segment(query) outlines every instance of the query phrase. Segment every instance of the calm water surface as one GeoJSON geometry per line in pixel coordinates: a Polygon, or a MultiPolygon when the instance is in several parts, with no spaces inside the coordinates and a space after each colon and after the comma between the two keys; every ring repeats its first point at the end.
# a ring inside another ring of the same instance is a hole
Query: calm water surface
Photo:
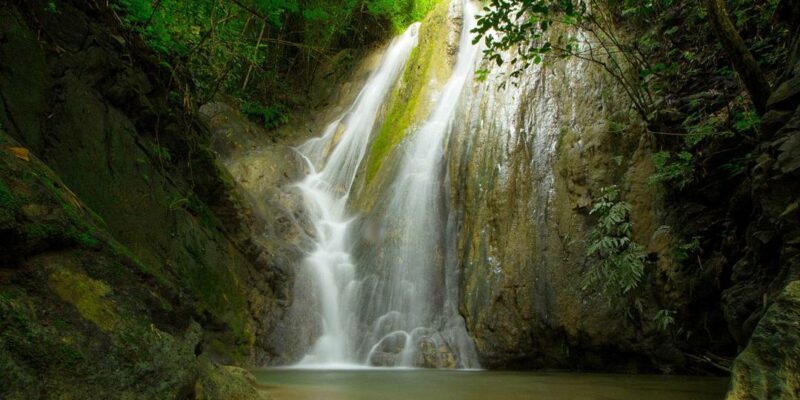
{"type": "Polygon", "coordinates": [[[319,370],[269,369],[253,372],[275,400],[425,400],[429,399],[456,400],[579,400],[718,400],[723,398],[728,384],[728,378],[708,378],[665,376],[619,375],[561,373],[416,370],[319,370]]]}

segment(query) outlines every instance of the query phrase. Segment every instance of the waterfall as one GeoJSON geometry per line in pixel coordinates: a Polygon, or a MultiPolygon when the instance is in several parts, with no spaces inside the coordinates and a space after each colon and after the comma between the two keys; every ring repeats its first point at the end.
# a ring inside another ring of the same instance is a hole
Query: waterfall
{"type": "Polygon", "coordinates": [[[308,159],[311,172],[299,185],[316,232],[316,247],[305,260],[315,277],[319,295],[322,334],[300,365],[330,368],[345,365],[411,367],[478,368],[477,354],[458,310],[458,272],[455,253],[456,229],[447,207],[444,160],[445,144],[460,110],[480,55],[480,47],[472,43],[470,31],[476,27],[476,7],[470,0],[461,0],[462,23],[458,51],[451,76],[436,96],[430,115],[398,147],[398,164],[390,185],[383,193],[374,193],[380,204],[374,218],[389,233],[379,246],[358,235],[369,235],[354,228],[356,218],[347,211],[347,203],[383,103],[403,69],[417,41],[418,24],[390,44],[379,68],[370,78],[349,111],[328,126],[322,136],[308,141],[297,149],[308,159]]]}
{"type": "Polygon", "coordinates": [[[467,0],[463,4],[461,34],[456,62],[452,74],[440,93],[430,116],[410,137],[400,150],[402,154],[398,169],[388,193],[388,200],[383,215],[383,224],[390,227],[394,245],[383,246],[383,262],[364,260],[378,265],[378,282],[366,298],[367,307],[365,319],[372,322],[367,362],[374,365],[387,365],[444,367],[478,367],[474,350],[457,312],[457,300],[448,295],[448,289],[457,285],[449,272],[455,271],[454,256],[448,247],[454,237],[448,228],[444,194],[444,148],[447,135],[451,132],[464,93],[469,87],[480,51],[479,46],[472,44],[470,31],[476,27],[476,8],[467,0]],[[453,261],[452,268],[447,268],[449,261],[453,261]],[[402,346],[402,350],[397,356],[396,351],[402,346]]]}
{"type": "Polygon", "coordinates": [[[315,248],[305,260],[307,266],[311,268],[317,280],[322,320],[322,334],[311,352],[300,364],[355,363],[348,341],[349,333],[347,301],[343,298],[346,286],[355,278],[355,268],[351,261],[349,252],[348,227],[352,219],[347,213],[346,204],[359,166],[364,156],[381,105],[397,80],[417,42],[419,25],[415,24],[391,43],[378,69],[373,73],[349,110],[342,116],[328,126],[323,136],[310,140],[297,149],[308,161],[311,172],[298,186],[303,194],[305,204],[316,232],[315,248]]]}

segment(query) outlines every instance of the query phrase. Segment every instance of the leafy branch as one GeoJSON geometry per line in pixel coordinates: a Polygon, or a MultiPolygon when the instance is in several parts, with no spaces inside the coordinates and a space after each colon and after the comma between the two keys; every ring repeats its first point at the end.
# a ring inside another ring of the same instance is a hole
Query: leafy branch
{"type": "Polygon", "coordinates": [[[589,235],[589,239],[586,254],[592,264],[583,281],[583,289],[587,290],[593,287],[598,287],[611,298],[625,295],[638,287],[644,275],[647,259],[647,254],[641,246],[632,240],[631,205],[619,199],[619,189],[615,186],[611,186],[602,189],[600,198],[596,202],[589,214],[596,216],[597,220],[589,235]]]}

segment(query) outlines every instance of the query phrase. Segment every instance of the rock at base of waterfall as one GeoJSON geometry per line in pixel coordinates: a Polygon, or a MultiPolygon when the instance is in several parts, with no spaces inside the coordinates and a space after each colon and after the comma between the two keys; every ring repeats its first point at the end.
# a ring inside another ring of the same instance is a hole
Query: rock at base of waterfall
{"type": "Polygon", "coordinates": [[[417,346],[417,350],[415,357],[414,365],[423,368],[437,368],[452,369],[458,367],[456,359],[453,353],[446,344],[441,344],[437,345],[436,341],[432,337],[421,338],[417,346]]]}
{"type": "Polygon", "coordinates": [[[396,366],[402,363],[402,354],[406,346],[407,336],[404,332],[396,332],[386,336],[378,343],[370,356],[368,361],[371,366],[386,367],[396,366]]]}

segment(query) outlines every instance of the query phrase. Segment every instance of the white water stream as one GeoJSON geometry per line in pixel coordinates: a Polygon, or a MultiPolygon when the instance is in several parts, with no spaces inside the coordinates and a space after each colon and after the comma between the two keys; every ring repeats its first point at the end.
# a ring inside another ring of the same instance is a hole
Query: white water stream
{"type": "Polygon", "coordinates": [[[389,192],[387,206],[383,214],[384,225],[389,226],[396,241],[382,250],[385,262],[373,261],[383,269],[377,273],[380,278],[365,302],[369,304],[364,316],[367,321],[372,321],[371,332],[367,344],[372,343],[366,361],[374,365],[427,366],[456,366],[466,368],[479,367],[472,344],[464,328],[456,306],[457,300],[448,297],[448,284],[456,285],[448,268],[448,249],[453,235],[448,235],[446,202],[444,198],[445,172],[443,165],[446,139],[453,127],[464,94],[470,86],[480,51],[479,46],[473,45],[471,31],[476,25],[476,8],[466,0],[463,4],[461,34],[456,62],[451,76],[442,89],[428,118],[410,137],[404,146],[399,168],[389,192]],[[401,341],[403,345],[401,354],[392,360],[392,350],[397,348],[401,341]]]}
{"type": "Polygon", "coordinates": [[[299,185],[317,234],[315,250],[308,255],[306,262],[316,277],[320,300],[323,332],[311,352],[300,364],[347,364],[356,363],[349,345],[347,328],[353,316],[348,313],[348,301],[342,297],[346,287],[355,278],[355,268],[350,259],[348,233],[348,227],[352,218],[347,212],[346,205],[358,168],[365,155],[370,136],[374,128],[380,107],[403,70],[412,50],[417,45],[419,25],[415,24],[389,46],[379,68],[373,73],[349,110],[342,116],[328,126],[323,136],[308,141],[297,150],[309,160],[311,172],[299,185]]]}
{"type": "Polygon", "coordinates": [[[362,242],[352,230],[355,217],[348,212],[347,204],[357,173],[366,153],[381,107],[403,70],[411,52],[417,44],[419,25],[412,26],[389,46],[379,68],[369,79],[349,111],[329,125],[321,137],[310,140],[297,149],[308,159],[311,172],[299,185],[316,232],[316,247],[306,258],[306,265],[312,269],[319,293],[322,334],[300,366],[330,368],[362,365],[391,366],[479,367],[473,344],[467,334],[452,294],[457,287],[453,274],[455,267],[449,263],[453,235],[448,233],[448,213],[443,201],[444,171],[443,165],[445,140],[452,128],[462,96],[471,80],[480,52],[479,47],[471,43],[471,31],[476,25],[476,7],[468,0],[463,0],[461,37],[453,73],[439,94],[430,116],[403,144],[400,164],[389,192],[379,195],[384,203],[382,218],[394,239],[379,249],[380,259],[360,259],[356,263],[352,251],[362,242]]]}

